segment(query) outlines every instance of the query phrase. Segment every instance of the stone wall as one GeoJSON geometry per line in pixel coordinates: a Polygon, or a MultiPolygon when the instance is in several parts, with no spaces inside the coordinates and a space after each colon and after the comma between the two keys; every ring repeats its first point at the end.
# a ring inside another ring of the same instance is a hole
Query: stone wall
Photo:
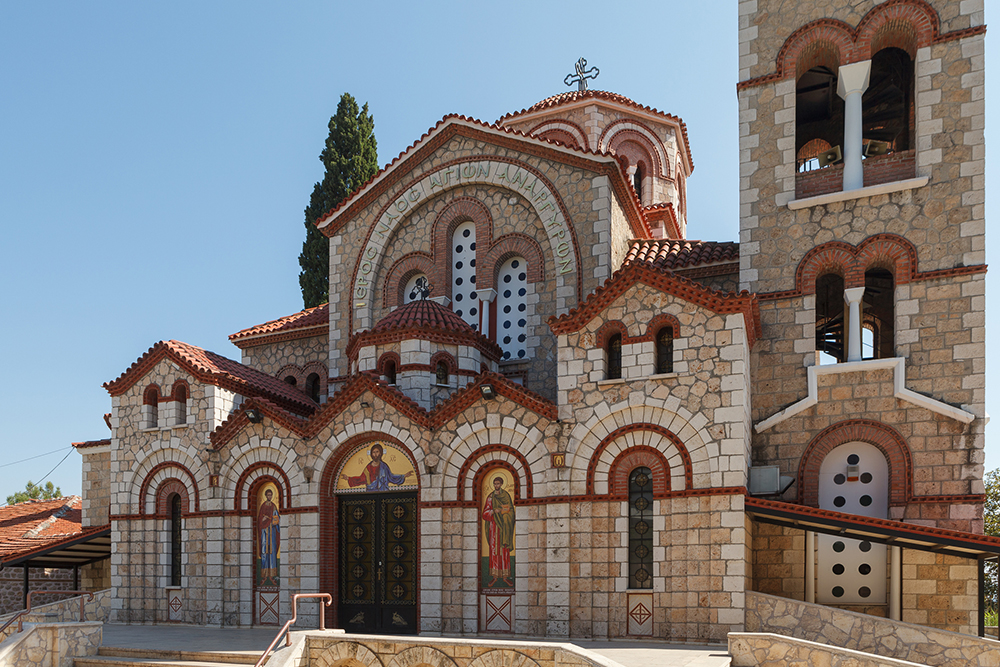
{"type": "Polygon", "coordinates": [[[103,526],[109,523],[108,511],[110,504],[110,446],[80,449],[82,457],[82,518],[81,527],[85,529],[93,527],[103,526]]]}
{"type": "MultiPolygon", "coordinates": [[[[282,370],[289,369],[294,376],[296,371],[303,371],[313,364],[320,364],[325,368],[328,361],[328,337],[324,331],[322,335],[311,336],[260,345],[243,347],[241,362],[264,373],[284,379],[285,374],[282,370]]],[[[298,388],[303,389],[303,384],[299,383],[298,388]]],[[[324,372],[319,372],[321,378],[324,372]]]]}
{"type": "MultiPolygon", "coordinates": [[[[1000,641],[946,631],[908,623],[904,612],[904,622],[893,621],[822,605],[809,604],[749,591],[747,595],[746,630],[753,633],[775,633],[805,640],[935,667],[961,667],[978,664],[991,664],[1000,649],[1000,641]]],[[[908,583],[904,583],[904,597],[906,589],[908,583]]]]}
{"type": "Polygon", "coordinates": [[[0,663],[8,667],[73,667],[75,658],[96,655],[102,643],[103,623],[39,624],[29,629],[15,639],[0,646],[0,663]]]}
{"type": "Polygon", "coordinates": [[[732,633],[729,637],[729,651],[733,658],[733,667],[776,667],[788,665],[822,665],[830,667],[916,667],[915,663],[902,661],[824,644],[789,638],[778,634],[732,633]]]}
{"type": "MultiPolygon", "coordinates": [[[[0,570],[0,614],[6,614],[24,609],[23,588],[23,567],[15,566],[0,570]]],[[[73,575],[71,569],[40,568],[33,567],[29,569],[29,591],[34,590],[73,590],[73,575]]],[[[34,605],[45,604],[54,600],[62,599],[61,596],[43,595],[33,595],[32,600],[34,605]]]]}
{"type": "MultiPolygon", "coordinates": [[[[47,622],[76,623],[80,621],[80,597],[70,597],[62,596],[59,601],[39,606],[33,605],[32,613],[24,616],[23,623],[42,623],[47,622]]],[[[109,620],[113,595],[110,588],[94,592],[93,598],[84,601],[84,617],[86,621],[103,622],[109,620]]],[[[14,623],[6,628],[0,636],[0,640],[15,634],[18,626],[14,623]]],[[[10,613],[0,617],[0,626],[17,614],[10,613]]],[[[36,601],[33,596],[32,602],[36,601]]]]}

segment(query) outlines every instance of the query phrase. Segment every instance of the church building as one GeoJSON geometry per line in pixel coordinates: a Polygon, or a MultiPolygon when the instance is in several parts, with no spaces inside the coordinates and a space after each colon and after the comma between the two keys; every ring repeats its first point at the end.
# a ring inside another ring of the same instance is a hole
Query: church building
{"type": "Polygon", "coordinates": [[[579,87],[488,123],[456,114],[445,117],[317,224],[330,248],[330,302],[233,333],[240,361],[174,339],[157,343],[105,387],[111,396],[110,439],[79,444],[84,463],[83,529],[109,526],[113,552],[97,579],[111,582],[114,622],[252,626],[285,623],[294,593],[331,593],[328,624],[351,632],[597,638],[640,637],[710,643],[755,626],[784,600],[971,634],[982,632],[983,563],[1000,555],[1000,539],[983,536],[985,391],[984,23],[982,0],[739,0],[739,76],[740,242],[702,240],[686,203],[695,152],[682,119],[614,93],[588,89],[586,62],[578,62],[579,87]]]}

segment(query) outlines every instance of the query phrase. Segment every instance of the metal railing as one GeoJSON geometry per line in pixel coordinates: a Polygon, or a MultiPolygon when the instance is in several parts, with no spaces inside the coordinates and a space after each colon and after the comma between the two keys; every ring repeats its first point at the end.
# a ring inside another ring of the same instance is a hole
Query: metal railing
{"type": "Polygon", "coordinates": [[[0,629],[0,634],[16,620],[18,624],[18,628],[17,632],[23,632],[23,618],[32,612],[32,596],[45,594],[66,595],[80,595],[80,622],[85,621],[85,600],[83,596],[88,596],[87,599],[93,599],[93,593],[88,591],[79,591],[75,590],[71,591],[40,590],[29,592],[27,596],[27,608],[7,621],[0,629]]]}
{"type": "Polygon", "coordinates": [[[299,599],[308,598],[320,598],[325,600],[325,604],[320,604],[320,617],[319,630],[325,630],[325,607],[332,606],[332,596],[327,593],[321,594],[316,593],[312,594],[296,594],[292,595],[293,614],[292,618],[281,628],[275,638],[256,663],[254,667],[261,667],[267,660],[284,635],[286,639],[286,647],[291,645],[289,629],[297,621],[297,603],[299,599]]]}

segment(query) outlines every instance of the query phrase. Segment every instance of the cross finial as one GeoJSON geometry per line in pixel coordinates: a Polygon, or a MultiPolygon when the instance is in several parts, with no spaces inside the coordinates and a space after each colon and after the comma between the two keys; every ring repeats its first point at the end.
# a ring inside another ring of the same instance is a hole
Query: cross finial
{"type": "Polygon", "coordinates": [[[565,77],[564,81],[565,85],[569,86],[576,82],[578,85],[578,91],[583,91],[588,89],[587,79],[595,79],[599,74],[599,70],[596,66],[587,70],[587,60],[581,57],[575,64],[575,74],[570,74],[565,77]]]}

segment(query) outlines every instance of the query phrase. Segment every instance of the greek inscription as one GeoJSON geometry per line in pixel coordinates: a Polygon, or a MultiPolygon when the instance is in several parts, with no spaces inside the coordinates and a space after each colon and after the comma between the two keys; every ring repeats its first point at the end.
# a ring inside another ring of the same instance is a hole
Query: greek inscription
{"type": "Polygon", "coordinates": [[[570,251],[570,247],[568,242],[564,241],[557,246],[556,253],[558,257],[563,258],[567,256],[570,251]]]}
{"type": "Polygon", "coordinates": [[[371,261],[363,261],[360,267],[361,274],[367,274],[372,271],[373,265],[371,261]]]}

